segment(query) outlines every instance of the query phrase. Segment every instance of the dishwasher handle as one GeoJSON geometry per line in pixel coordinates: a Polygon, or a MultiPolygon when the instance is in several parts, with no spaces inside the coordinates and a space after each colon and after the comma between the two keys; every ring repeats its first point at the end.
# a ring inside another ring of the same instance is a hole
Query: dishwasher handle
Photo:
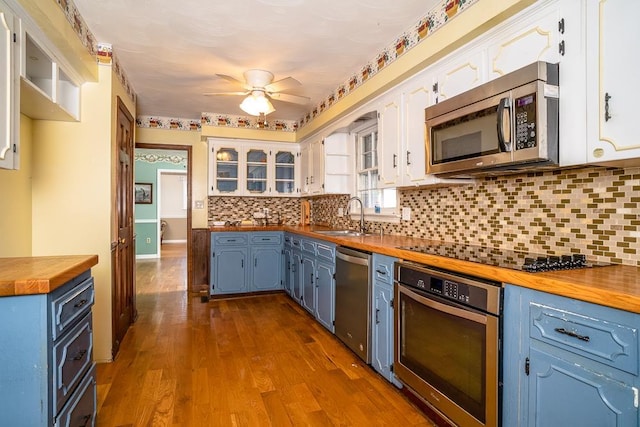
{"type": "Polygon", "coordinates": [[[356,251],[348,251],[354,253],[354,255],[349,254],[345,251],[341,251],[340,248],[336,251],[336,258],[349,262],[349,263],[367,266],[369,265],[369,255],[365,253],[361,253],[356,251]]]}

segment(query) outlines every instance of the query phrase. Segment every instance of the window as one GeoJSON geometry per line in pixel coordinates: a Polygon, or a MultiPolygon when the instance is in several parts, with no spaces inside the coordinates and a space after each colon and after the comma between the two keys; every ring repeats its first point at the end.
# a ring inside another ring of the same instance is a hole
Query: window
{"type": "Polygon", "coordinates": [[[357,184],[356,194],[362,201],[365,208],[371,213],[382,213],[383,209],[391,210],[395,209],[397,201],[397,193],[395,188],[383,189],[378,188],[379,179],[378,174],[378,134],[377,124],[362,129],[356,133],[357,153],[358,157],[357,166],[357,184]]]}

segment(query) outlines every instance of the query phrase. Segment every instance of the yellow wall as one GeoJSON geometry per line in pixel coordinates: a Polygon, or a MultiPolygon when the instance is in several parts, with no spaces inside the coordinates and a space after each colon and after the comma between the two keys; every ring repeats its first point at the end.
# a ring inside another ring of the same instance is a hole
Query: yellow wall
{"type": "Polygon", "coordinates": [[[115,233],[112,224],[114,205],[113,176],[116,170],[113,166],[116,111],[116,95],[121,95],[135,117],[135,108],[125,95],[118,81],[112,78],[111,66],[100,66],[99,71],[99,82],[83,84],[81,106],[81,122],[75,122],[33,121],[33,255],[98,254],[99,264],[93,268],[92,272],[95,279],[96,301],[93,311],[94,317],[94,358],[98,361],[110,360],[112,335],[111,318],[111,254],[110,249],[115,233]]]}
{"type": "Polygon", "coordinates": [[[32,150],[31,119],[21,114],[20,119],[20,170],[10,170],[0,169],[0,211],[3,219],[0,223],[0,257],[32,256],[31,240],[32,233],[31,226],[32,199],[31,181],[32,169],[31,163],[32,150]]]}
{"type": "MultiPolygon", "coordinates": [[[[192,147],[192,208],[196,201],[200,200],[204,201],[204,206],[207,207],[207,166],[208,162],[207,151],[207,144],[206,140],[201,140],[200,132],[173,130],[142,128],[136,130],[136,143],[162,144],[187,145],[192,147]]],[[[192,228],[198,228],[207,227],[207,208],[203,209],[192,209],[192,228]]]]}

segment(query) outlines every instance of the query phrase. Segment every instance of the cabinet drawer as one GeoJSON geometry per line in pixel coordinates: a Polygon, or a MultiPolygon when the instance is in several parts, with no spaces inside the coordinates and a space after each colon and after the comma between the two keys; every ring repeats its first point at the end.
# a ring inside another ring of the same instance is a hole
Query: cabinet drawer
{"type": "Polygon", "coordinates": [[[83,379],[77,390],[69,400],[67,404],[55,419],[55,427],[95,426],[96,422],[96,391],[95,364],[90,370],[83,379]]]}
{"type": "Polygon", "coordinates": [[[323,259],[332,263],[333,265],[335,262],[335,246],[322,243],[318,243],[316,248],[317,258],[323,259]]]}
{"type": "Polygon", "coordinates": [[[247,245],[248,241],[247,234],[239,232],[240,233],[234,233],[218,235],[214,235],[214,245],[218,246],[221,245],[229,246],[236,245],[247,245]]]}
{"type": "Polygon", "coordinates": [[[70,326],[89,312],[94,302],[95,293],[94,290],[94,282],[93,277],[89,277],[78,285],[73,287],[59,296],[55,296],[51,301],[52,315],[52,334],[54,341],[70,326]]]}
{"type": "Polygon", "coordinates": [[[531,338],[539,340],[634,375],[638,375],[638,329],[617,322],[596,317],[585,311],[580,314],[536,303],[530,303],[530,323],[529,328],[531,338]]]}
{"type": "Polygon", "coordinates": [[[255,233],[250,236],[251,244],[261,245],[262,244],[273,245],[277,245],[281,244],[282,240],[282,234],[271,234],[255,233]]]}
{"type": "Polygon", "coordinates": [[[394,258],[378,254],[373,254],[374,274],[374,280],[375,280],[389,284],[393,284],[393,265],[397,258],[394,258]]]}
{"type": "Polygon", "coordinates": [[[311,253],[315,255],[316,244],[313,240],[302,239],[301,242],[301,248],[303,251],[311,253]]]}
{"type": "Polygon", "coordinates": [[[56,411],[60,410],[92,363],[92,350],[93,344],[91,315],[89,314],[84,318],[55,344],[53,350],[52,360],[53,372],[53,406],[56,411]]]}

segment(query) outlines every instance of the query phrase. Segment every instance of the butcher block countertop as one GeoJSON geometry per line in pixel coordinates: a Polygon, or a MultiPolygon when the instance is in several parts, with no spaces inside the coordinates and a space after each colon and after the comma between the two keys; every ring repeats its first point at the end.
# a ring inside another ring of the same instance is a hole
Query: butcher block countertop
{"type": "Polygon", "coordinates": [[[0,258],[0,297],[23,295],[43,294],[50,293],[70,280],[96,265],[98,261],[98,255],[75,255],[71,256],[53,256],[31,257],[0,258]]]}
{"type": "Polygon", "coordinates": [[[531,273],[435,255],[430,255],[401,249],[397,247],[418,246],[428,241],[424,239],[393,235],[370,235],[354,237],[338,236],[329,236],[316,233],[321,230],[327,230],[331,228],[318,226],[243,226],[239,227],[211,227],[210,231],[262,231],[277,230],[288,231],[358,249],[374,252],[449,270],[453,270],[465,274],[509,284],[515,285],[640,314],[640,268],[631,266],[617,265],[550,272],[531,273]]]}

